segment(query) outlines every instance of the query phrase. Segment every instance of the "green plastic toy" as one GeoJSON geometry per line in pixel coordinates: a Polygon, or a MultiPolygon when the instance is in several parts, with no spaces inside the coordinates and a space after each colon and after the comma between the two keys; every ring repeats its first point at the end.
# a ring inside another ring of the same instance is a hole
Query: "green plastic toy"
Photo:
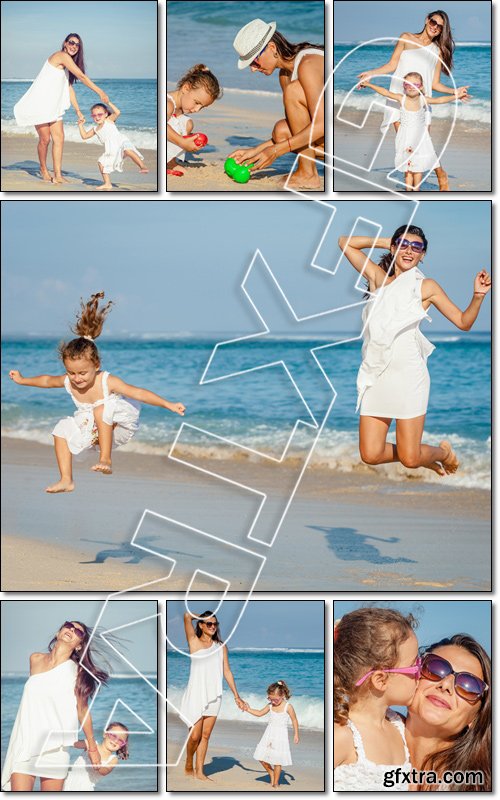
{"type": "Polygon", "coordinates": [[[225,160],[224,169],[226,174],[236,182],[244,184],[250,180],[251,174],[251,168],[254,164],[248,165],[239,165],[232,157],[225,160]]]}

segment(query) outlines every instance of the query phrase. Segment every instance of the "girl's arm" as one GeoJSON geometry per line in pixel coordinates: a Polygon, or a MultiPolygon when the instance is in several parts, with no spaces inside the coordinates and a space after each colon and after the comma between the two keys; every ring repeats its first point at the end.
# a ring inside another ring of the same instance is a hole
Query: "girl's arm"
{"type": "Polygon", "coordinates": [[[196,152],[201,149],[202,149],[203,145],[196,145],[193,138],[185,138],[174,130],[168,123],[168,122],[171,117],[174,110],[174,105],[172,101],[167,98],[167,140],[173,144],[177,145],[187,152],[196,152]]]}
{"type": "Polygon", "coordinates": [[[115,755],[111,760],[107,762],[106,766],[101,766],[97,768],[97,772],[102,776],[108,775],[114,768],[118,763],[118,759],[115,755]]]}
{"type": "Polygon", "coordinates": [[[440,285],[432,279],[424,279],[422,290],[422,299],[428,301],[432,304],[450,321],[461,330],[467,331],[471,329],[478,315],[485,296],[491,289],[491,277],[484,269],[476,275],[474,283],[474,293],[470,303],[466,309],[462,311],[456,306],[446,294],[440,285]]]}
{"type": "Polygon", "coordinates": [[[451,94],[445,97],[425,97],[426,104],[442,104],[450,102],[457,100],[464,100],[465,97],[468,97],[467,87],[462,87],[456,90],[453,90],[451,94]]]}
{"type": "Polygon", "coordinates": [[[223,647],[223,674],[226,681],[233,694],[235,702],[240,710],[246,709],[246,705],[239,695],[236,686],[235,682],[234,677],[230,668],[229,663],[228,654],[226,644],[223,647]]]}
{"type": "Polygon", "coordinates": [[[299,726],[296,714],[294,709],[292,705],[289,705],[287,711],[291,719],[294,731],[294,744],[298,744],[300,740],[299,737],[299,726]]]}
{"type": "Polygon", "coordinates": [[[111,121],[115,121],[120,115],[121,113],[117,106],[115,105],[110,101],[108,101],[108,106],[112,109],[113,113],[106,118],[111,121]]]}
{"type": "Polygon", "coordinates": [[[79,122],[84,122],[84,118],[80,110],[79,106],[74,89],[72,85],[69,86],[70,101],[76,112],[79,122]]]}
{"type": "Polygon", "coordinates": [[[244,710],[254,716],[259,717],[265,716],[270,711],[270,707],[271,706],[267,705],[265,707],[259,710],[255,709],[253,709],[247,706],[244,710]]]}
{"type": "Polygon", "coordinates": [[[110,392],[114,392],[147,404],[161,407],[184,416],[185,408],[182,403],[173,403],[146,389],[127,384],[115,375],[109,375],[108,381],[108,385],[110,392]]]}
{"type": "Polygon", "coordinates": [[[100,763],[101,759],[93,733],[93,728],[91,715],[88,709],[88,705],[86,700],[83,700],[77,696],[77,710],[78,718],[86,739],[87,745],[87,750],[90,760],[96,769],[100,763]]]}
{"type": "Polygon", "coordinates": [[[361,73],[357,77],[363,80],[375,75],[391,74],[395,71],[398,65],[400,58],[405,46],[405,41],[402,39],[409,34],[403,33],[399,38],[389,61],[381,67],[361,73]]]}
{"type": "Polygon", "coordinates": [[[374,247],[390,250],[391,242],[390,238],[352,237],[341,236],[338,241],[339,247],[343,250],[344,254],[353,267],[367,278],[371,286],[378,288],[383,282],[387,275],[382,268],[366,256],[361,250],[374,247]]]}
{"type": "Polygon", "coordinates": [[[41,388],[60,388],[64,386],[65,375],[56,376],[44,375],[29,377],[23,377],[21,373],[17,370],[10,370],[9,376],[16,384],[36,387],[41,388]]]}
{"type": "Polygon", "coordinates": [[[401,102],[403,95],[400,93],[395,93],[388,90],[375,84],[373,84],[367,81],[364,81],[359,84],[360,89],[366,87],[370,88],[379,94],[385,97],[401,102]]]}
{"type": "Polygon", "coordinates": [[[85,130],[83,126],[83,122],[79,122],[78,125],[79,130],[81,138],[85,140],[92,138],[95,134],[95,130],[92,128],[88,130],[85,130]]]}
{"type": "Polygon", "coordinates": [[[72,58],[66,53],[62,51],[59,51],[50,56],[49,61],[53,66],[64,66],[70,72],[82,83],[95,92],[104,103],[108,103],[109,99],[106,93],[102,90],[77,66],[72,58]]]}

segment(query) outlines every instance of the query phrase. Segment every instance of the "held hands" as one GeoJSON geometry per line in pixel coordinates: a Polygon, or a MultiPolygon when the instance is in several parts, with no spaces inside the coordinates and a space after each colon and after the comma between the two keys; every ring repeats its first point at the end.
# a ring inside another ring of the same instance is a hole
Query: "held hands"
{"type": "Polygon", "coordinates": [[[489,292],[491,288],[491,277],[487,271],[483,270],[476,274],[474,282],[474,295],[480,295],[485,296],[489,292]]]}
{"type": "Polygon", "coordinates": [[[234,698],[236,704],[241,711],[246,711],[249,707],[247,703],[241,699],[238,695],[235,695],[234,698]]]}
{"type": "Polygon", "coordinates": [[[462,102],[469,102],[473,95],[469,95],[467,89],[468,91],[469,86],[461,86],[463,87],[459,87],[455,90],[455,94],[456,98],[462,100],[462,102]]]}
{"type": "Polygon", "coordinates": [[[101,89],[98,93],[98,95],[101,101],[106,104],[109,103],[109,98],[107,94],[103,91],[101,89]]]}
{"type": "Polygon", "coordinates": [[[87,752],[90,760],[95,770],[97,771],[101,763],[101,758],[99,752],[97,748],[94,743],[94,748],[92,749],[87,748],[87,752]]]}
{"type": "Polygon", "coordinates": [[[21,373],[17,370],[10,370],[9,373],[9,377],[16,383],[20,384],[22,381],[23,377],[21,373]]]}
{"type": "Polygon", "coordinates": [[[358,86],[356,87],[359,89],[364,88],[365,84],[370,82],[373,75],[369,72],[363,72],[356,76],[360,79],[358,86]]]}

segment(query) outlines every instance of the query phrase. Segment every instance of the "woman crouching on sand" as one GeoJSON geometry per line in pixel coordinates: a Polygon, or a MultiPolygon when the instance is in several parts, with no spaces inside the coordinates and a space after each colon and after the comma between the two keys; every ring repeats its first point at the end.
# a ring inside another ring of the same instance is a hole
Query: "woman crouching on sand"
{"type": "Polygon", "coordinates": [[[53,53],[45,63],[33,83],[14,108],[14,115],[19,126],[35,126],[39,137],[38,154],[42,181],[60,184],[66,181],[61,174],[64,140],[63,116],[71,103],[81,123],[84,119],[79,108],[73,84],[78,80],[96,93],[102,103],[109,103],[109,97],[85,75],[83,43],[79,34],[71,33],[64,40],[60,50],[53,53]],[[48,149],[51,139],[54,176],[51,176],[47,168],[47,157],[48,149]]]}
{"type": "Polygon", "coordinates": [[[365,306],[363,313],[363,360],[358,374],[359,444],[362,461],[371,465],[398,462],[411,469],[425,467],[441,475],[456,473],[460,463],[448,441],[442,441],[438,447],[422,443],[422,439],[430,389],[430,379],[426,362],[434,347],[421,332],[419,326],[422,319],[429,319],[427,312],[432,305],[460,330],[469,331],[476,320],[485,297],[491,287],[491,276],[483,269],[474,277],[473,296],[464,312],[454,304],[435,280],[424,276],[418,268],[427,253],[428,243],[422,228],[404,224],[396,230],[391,238],[340,237],[339,244],[350,264],[366,278],[372,299],[365,306]],[[379,248],[389,251],[376,263],[368,258],[362,250],[379,248]],[[393,419],[396,419],[396,444],[387,443],[387,436],[393,419]]]}
{"type": "Polygon", "coordinates": [[[218,620],[211,611],[205,611],[198,617],[186,612],[184,616],[184,626],[191,659],[189,682],[181,702],[181,714],[190,724],[190,733],[187,745],[185,773],[203,781],[212,780],[204,774],[204,767],[209,741],[220,710],[222,698],[222,678],[224,677],[234,696],[235,703],[241,711],[245,710],[247,704],[239,697],[229,663],[227,648],[220,637],[218,620]],[[192,763],[196,753],[196,766],[192,763]],[[196,630],[192,627],[196,621],[196,630]]]}
{"type": "Polygon", "coordinates": [[[286,118],[276,122],[270,139],[255,147],[235,150],[231,155],[238,163],[253,163],[252,171],[270,166],[277,158],[290,152],[300,153],[304,158],[299,159],[297,170],[287,181],[287,187],[301,189],[322,189],[322,184],[316,168],[317,148],[322,151],[324,146],[324,45],[307,43],[293,44],[277,31],[275,22],[267,23],[260,19],[254,19],[238,32],[233,45],[239,56],[238,66],[240,70],[249,66],[252,72],[259,72],[269,77],[278,68],[279,79],[282,92],[286,118]]]}

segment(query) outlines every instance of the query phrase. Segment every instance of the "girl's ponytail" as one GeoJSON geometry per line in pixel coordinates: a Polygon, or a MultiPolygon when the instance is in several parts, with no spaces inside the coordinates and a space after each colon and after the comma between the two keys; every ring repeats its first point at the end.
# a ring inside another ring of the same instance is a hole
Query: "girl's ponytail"
{"type": "Polygon", "coordinates": [[[101,334],[104,322],[113,304],[111,300],[105,305],[99,308],[99,301],[104,299],[104,291],[92,294],[88,302],[80,301],[81,310],[77,316],[75,325],[70,329],[79,337],[67,343],[62,342],[59,347],[59,353],[62,360],[87,357],[98,367],[100,363],[99,355],[94,340],[101,334]]]}

